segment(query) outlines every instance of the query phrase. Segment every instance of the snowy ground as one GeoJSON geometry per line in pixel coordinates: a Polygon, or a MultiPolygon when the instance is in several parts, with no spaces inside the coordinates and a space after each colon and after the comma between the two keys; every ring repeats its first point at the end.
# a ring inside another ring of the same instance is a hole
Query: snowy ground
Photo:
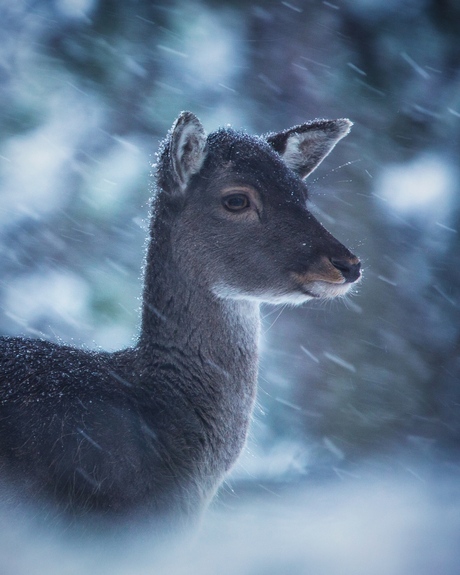
{"type": "Polygon", "coordinates": [[[301,488],[245,490],[241,489],[231,493],[228,488],[206,515],[199,533],[188,543],[166,543],[154,551],[147,531],[137,537],[105,540],[96,533],[90,538],[78,538],[65,533],[44,532],[37,528],[36,520],[25,522],[10,516],[1,517],[0,570],[1,575],[84,575],[88,574],[135,575],[159,574],[242,575],[457,575],[460,570],[460,471],[452,465],[440,473],[433,468],[407,466],[399,472],[383,473],[379,476],[343,476],[333,481],[305,484],[301,488]]]}

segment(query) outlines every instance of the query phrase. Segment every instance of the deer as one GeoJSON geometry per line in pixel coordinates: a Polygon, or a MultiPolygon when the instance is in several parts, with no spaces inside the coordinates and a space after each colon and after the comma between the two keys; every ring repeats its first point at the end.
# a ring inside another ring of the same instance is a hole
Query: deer
{"type": "Polygon", "coordinates": [[[203,513],[243,450],[252,417],[257,387],[261,303],[300,305],[309,300],[342,297],[361,279],[361,261],[323,227],[307,207],[308,190],[305,181],[350,129],[352,124],[348,119],[310,121],[277,133],[255,136],[225,126],[207,135],[199,119],[191,112],[181,112],[160,146],[154,171],[155,181],[145,259],[139,335],[133,347],[113,352],[82,349],[41,339],[6,336],[0,338],[0,480],[16,486],[21,496],[39,500],[72,517],[106,517],[112,520],[144,515],[160,520],[192,521],[203,513]]]}

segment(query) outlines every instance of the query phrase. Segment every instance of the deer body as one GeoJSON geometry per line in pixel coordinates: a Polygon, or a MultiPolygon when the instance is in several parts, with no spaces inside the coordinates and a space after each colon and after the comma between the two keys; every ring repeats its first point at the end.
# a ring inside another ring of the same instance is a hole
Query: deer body
{"type": "Polygon", "coordinates": [[[321,226],[305,207],[306,189],[303,180],[349,130],[350,122],[343,120],[312,122],[260,139],[226,129],[207,136],[197,118],[188,112],[180,114],[161,149],[157,169],[157,194],[154,201],[146,260],[140,337],[135,347],[113,353],[91,352],[43,341],[14,338],[0,338],[0,474],[35,497],[39,495],[74,514],[93,512],[125,515],[142,511],[156,517],[194,517],[206,505],[244,447],[256,393],[260,301],[301,303],[314,297],[333,297],[344,294],[360,276],[359,261],[321,226]]]}

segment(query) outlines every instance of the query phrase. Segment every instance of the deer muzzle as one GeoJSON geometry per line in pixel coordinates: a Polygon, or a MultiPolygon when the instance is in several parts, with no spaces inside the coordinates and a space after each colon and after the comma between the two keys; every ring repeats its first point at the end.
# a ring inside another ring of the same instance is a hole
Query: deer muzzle
{"type": "Polygon", "coordinates": [[[361,278],[361,261],[355,256],[351,255],[350,257],[337,259],[333,258],[323,257],[314,264],[310,266],[306,272],[301,273],[293,272],[293,276],[297,283],[301,285],[302,291],[310,296],[315,297],[333,298],[344,294],[361,278]]]}

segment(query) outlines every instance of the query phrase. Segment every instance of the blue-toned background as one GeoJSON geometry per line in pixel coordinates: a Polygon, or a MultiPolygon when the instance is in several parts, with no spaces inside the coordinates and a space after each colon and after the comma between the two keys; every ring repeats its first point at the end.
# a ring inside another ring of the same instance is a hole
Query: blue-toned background
{"type": "MultiPolygon", "coordinates": [[[[169,573],[303,574],[317,573],[454,574],[460,557],[455,547],[460,526],[459,460],[460,434],[460,200],[459,175],[460,111],[460,5],[454,0],[335,0],[170,2],[89,0],[1,1],[0,8],[0,331],[113,350],[131,344],[136,337],[152,163],[157,146],[181,109],[195,112],[209,132],[226,123],[253,133],[280,130],[316,117],[349,117],[355,124],[351,133],[309,179],[316,216],[364,261],[364,279],[354,296],[346,300],[287,309],[265,307],[259,399],[248,448],[206,519],[194,557],[163,567],[169,573]]],[[[6,575],[31,572],[38,550],[48,549],[44,573],[67,562],[70,573],[94,572],[90,549],[86,562],[71,553],[72,544],[42,535],[29,544],[31,527],[7,514],[3,521],[17,525],[8,536],[0,535],[0,562],[6,575]]],[[[153,558],[117,563],[109,553],[98,558],[100,573],[150,573],[153,558]]]]}

